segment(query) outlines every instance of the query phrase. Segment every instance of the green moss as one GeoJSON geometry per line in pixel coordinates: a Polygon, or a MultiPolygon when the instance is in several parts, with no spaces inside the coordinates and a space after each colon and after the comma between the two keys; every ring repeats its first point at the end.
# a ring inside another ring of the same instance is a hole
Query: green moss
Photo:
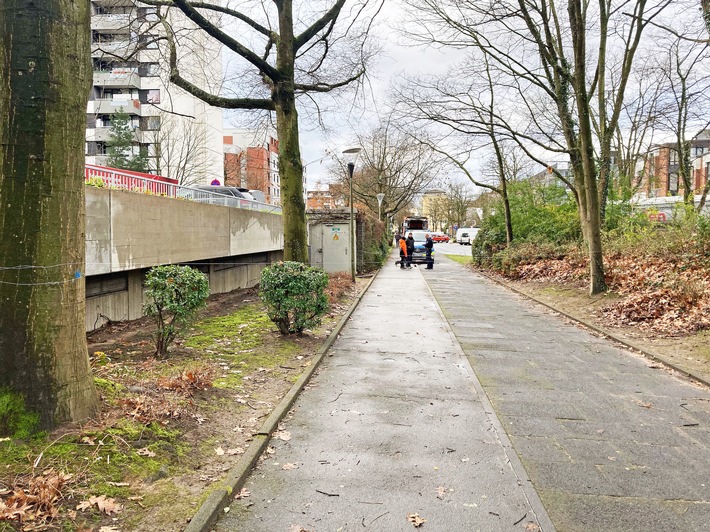
{"type": "Polygon", "coordinates": [[[205,319],[197,323],[195,327],[196,333],[185,342],[186,346],[196,348],[232,347],[234,349],[251,349],[261,345],[263,332],[272,328],[272,323],[266,314],[259,306],[254,304],[244,307],[229,315],[205,319]]]}
{"type": "Polygon", "coordinates": [[[125,390],[124,386],[116,382],[103,378],[95,377],[94,382],[97,388],[105,399],[110,402],[114,402],[117,398],[121,396],[125,390]]]}
{"type": "Polygon", "coordinates": [[[24,398],[19,394],[13,392],[7,388],[0,388],[0,436],[11,437],[17,439],[22,439],[27,438],[36,433],[39,425],[39,414],[26,410],[24,398]]]}
{"type": "Polygon", "coordinates": [[[293,338],[274,335],[273,342],[263,345],[264,331],[273,331],[273,324],[259,304],[254,304],[242,308],[229,315],[205,319],[196,324],[194,334],[186,340],[185,345],[208,354],[212,352],[212,358],[226,364],[222,374],[215,379],[213,386],[219,389],[228,389],[240,387],[244,375],[248,375],[261,368],[272,369],[288,361],[300,348],[293,338]]]}

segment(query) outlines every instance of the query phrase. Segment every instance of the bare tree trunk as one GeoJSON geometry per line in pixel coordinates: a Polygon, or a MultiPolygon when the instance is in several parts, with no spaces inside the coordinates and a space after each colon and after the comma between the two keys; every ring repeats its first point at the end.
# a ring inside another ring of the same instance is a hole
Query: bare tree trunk
{"type": "Polygon", "coordinates": [[[279,169],[281,182],[282,204],[284,223],[284,260],[308,263],[308,254],[306,234],[305,202],[303,196],[303,167],[300,153],[298,115],[296,106],[294,81],[295,63],[292,5],[290,0],[285,0],[279,14],[280,38],[278,49],[277,69],[282,73],[283,81],[275,85],[273,97],[276,108],[276,118],[279,141],[279,169]]]}
{"type": "Polygon", "coordinates": [[[97,404],[87,353],[85,329],[84,248],[84,190],[83,179],[86,105],[92,77],[89,35],[90,3],[71,0],[5,0],[0,15],[0,139],[0,336],[0,385],[23,395],[29,408],[38,412],[45,427],[67,420],[79,420],[94,414],[97,404]]]}
{"type": "MultiPolygon", "coordinates": [[[[576,136],[570,119],[564,121],[570,130],[566,132],[567,139],[577,138],[567,145],[573,146],[571,156],[579,200],[579,209],[580,219],[588,245],[590,264],[590,294],[596,294],[606,290],[602,251],[600,203],[594,154],[594,141],[591,122],[589,99],[584,76],[577,74],[572,79],[578,119],[578,131],[576,136]]],[[[569,2],[568,7],[573,46],[575,73],[586,72],[586,30],[581,1],[575,0],[569,2]]]]}

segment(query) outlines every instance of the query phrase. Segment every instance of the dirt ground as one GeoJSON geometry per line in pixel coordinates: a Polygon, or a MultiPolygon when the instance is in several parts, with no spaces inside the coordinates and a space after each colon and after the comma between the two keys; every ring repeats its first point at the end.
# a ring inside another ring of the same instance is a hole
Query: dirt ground
{"type": "Polygon", "coordinates": [[[680,369],[705,381],[710,383],[710,331],[703,331],[679,337],[664,337],[633,327],[616,326],[603,318],[599,309],[617,300],[619,296],[611,292],[589,297],[585,287],[579,286],[566,286],[547,282],[527,281],[512,281],[496,276],[496,281],[545,304],[571,317],[599,328],[641,350],[649,353],[658,359],[680,369]]]}

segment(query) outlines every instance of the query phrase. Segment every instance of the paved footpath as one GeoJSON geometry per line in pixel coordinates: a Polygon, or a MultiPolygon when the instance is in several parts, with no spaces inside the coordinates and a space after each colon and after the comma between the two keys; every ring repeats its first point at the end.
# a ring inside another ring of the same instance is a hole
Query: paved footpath
{"type": "Polygon", "coordinates": [[[251,495],[235,502],[214,528],[219,531],[413,531],[407,516],[414,513],[427,520],[420,529],[434,531],[560,530],[565,531],[710,531],[710,391],[682,381],[649,362],[580,329],[548,311],[439,255],[435,269],[403,271],[388,264],[378,275],[309,387],[299,398],[283,426],[292,438],[272,441],[275,454],[256,468],[246,485],[251,495]]]}

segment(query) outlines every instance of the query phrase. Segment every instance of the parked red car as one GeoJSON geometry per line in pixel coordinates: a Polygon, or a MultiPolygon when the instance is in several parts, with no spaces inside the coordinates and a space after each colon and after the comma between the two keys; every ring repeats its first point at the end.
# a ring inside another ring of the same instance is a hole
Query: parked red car
{"type": "Polygon", "coordinates": [[[436,243],[445,242],[449,242],[449,236],[443,233],[439,232],[433,232],[435,233],[431,233],[431,237],[434,242],[436,243]]]}

